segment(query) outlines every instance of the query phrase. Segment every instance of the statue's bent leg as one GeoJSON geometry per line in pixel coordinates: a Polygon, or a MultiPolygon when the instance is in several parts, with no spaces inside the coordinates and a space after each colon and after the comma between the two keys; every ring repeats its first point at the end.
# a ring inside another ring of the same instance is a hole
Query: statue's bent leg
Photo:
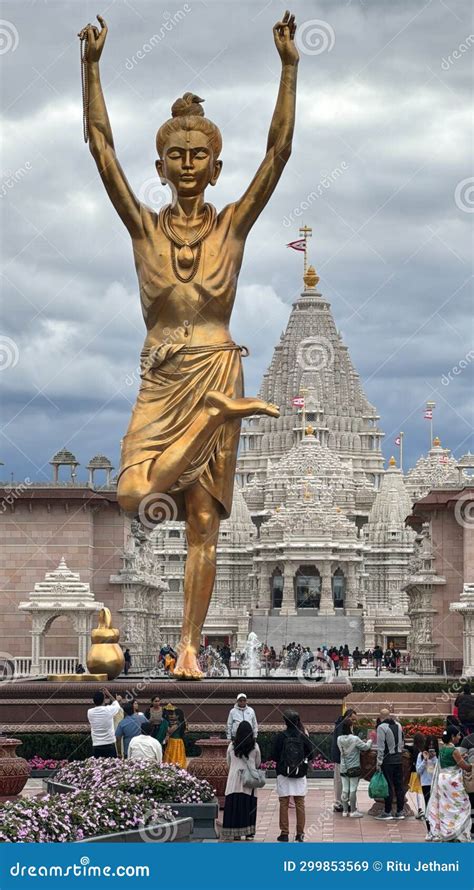
{"type": "Polygon", "coordinates": [[[219,392],[209,392],[204,399],[204,405],[186,431],[168,448],[156,458],[145,461],[129,468],[121,475],[118,486],[118,500],[123,510],[137,513],[143,498],[153,493],[166,493],[188,467],[213,432],[227,420],[257,414],[279,415],[278,407],[257,398],[244,398],[232,399],[219,392]]]}
{"type": "Polygon", "coordinates": [[[199,482],[185,491],[187,552],[184,583],[184,614],[178,660],[174,672],[174,676],[185,679],[200,679],[202,675],[197,662],[202,629],[208,610],[216,573],[216,552],[220,520],[220,508],[218,503],[199,482]]]}

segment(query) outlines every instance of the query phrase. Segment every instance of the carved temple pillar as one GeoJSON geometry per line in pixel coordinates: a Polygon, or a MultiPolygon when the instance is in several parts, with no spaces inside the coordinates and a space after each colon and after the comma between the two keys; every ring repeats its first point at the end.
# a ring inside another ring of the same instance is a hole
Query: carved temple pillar
{"type": "Polygon", "coordinates": [[[450,611],[455,612],[461,615],[463,622],[463,669],[462,673],[463,677],[474,677],[474,584],[468,584],[463,585],[463,591],[460,596],[460,601],[455,603],[450,603],[450,611]]]}
{"type": "Polygon", "coordinates": [[[348,563],[346,569],[346,587],[345,610],[349,614],[359,613],[358,606],[359,598],[357,570],[357,563],[348,563]]]}
{"type": "Polygon", "coordinates": [[[294,580],[295,566],[291,563],[286,562],[284,566],[283,583],[283,590],[282,603],[280,611],[280,615],[293,616],[297,614],[296,605],[294,580]]]}
{"type": "Polygon", "coordinates": [[[326,562],[322,564],[321,571],[321,594],[319,610],[319,614],[334,615],[335,613],[332,589],[332,579],[331,562],[326,562]]]}

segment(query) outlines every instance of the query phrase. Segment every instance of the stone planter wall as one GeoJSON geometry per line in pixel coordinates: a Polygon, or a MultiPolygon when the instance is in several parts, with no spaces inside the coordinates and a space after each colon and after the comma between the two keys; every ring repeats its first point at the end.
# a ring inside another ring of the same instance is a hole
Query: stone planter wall
{"type": "Polygon", "coordinates": [[[148,825],[142,830],[136,829],[88,838],[78,841],[74,843],[139,843],[143,842],[162,843],[190,842],[192,838],[193,820],[190,818],[182,818],[172,822],[158,823],[152,825],[148,825]]]}

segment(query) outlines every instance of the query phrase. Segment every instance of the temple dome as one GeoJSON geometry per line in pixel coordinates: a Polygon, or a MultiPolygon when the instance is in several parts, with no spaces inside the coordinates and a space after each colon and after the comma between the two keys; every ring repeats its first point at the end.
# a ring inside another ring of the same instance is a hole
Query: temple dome
{"type": "Polygon", "coordinates": [[[379,490],[376,495],[374,503],[370,511],[367,525],[364,528],[364,537],[372,544],[388,544],[401,543],[412,544],[414,537],[413,531],[405,526],[405,519],[411,513],[412,502],[407,490],[401,471],[390,461],[379,490]]]}
{"type": "Polygon", "coordinates": [[[433,488],[459,484],[459,472],[457,468],[457,461],[452,457],[450,449],[443,448],[438,438],[435,438],[432,447],[427,455],[420,457],[413,468],[408,471],[406,478],[406,487],[413,501],[425,496],[433,488]]]}

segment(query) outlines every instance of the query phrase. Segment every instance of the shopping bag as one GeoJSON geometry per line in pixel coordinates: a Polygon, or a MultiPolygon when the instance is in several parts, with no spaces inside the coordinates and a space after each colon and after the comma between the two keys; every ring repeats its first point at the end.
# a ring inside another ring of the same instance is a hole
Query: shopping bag
{"type": "Polygon", "coordinates": [[[368,790],[369,798],[379,800],[384,799],[388,796],[389,790],[387,781],[384,775],[381,771],[375,772],[370,781],[368,790]]]}

